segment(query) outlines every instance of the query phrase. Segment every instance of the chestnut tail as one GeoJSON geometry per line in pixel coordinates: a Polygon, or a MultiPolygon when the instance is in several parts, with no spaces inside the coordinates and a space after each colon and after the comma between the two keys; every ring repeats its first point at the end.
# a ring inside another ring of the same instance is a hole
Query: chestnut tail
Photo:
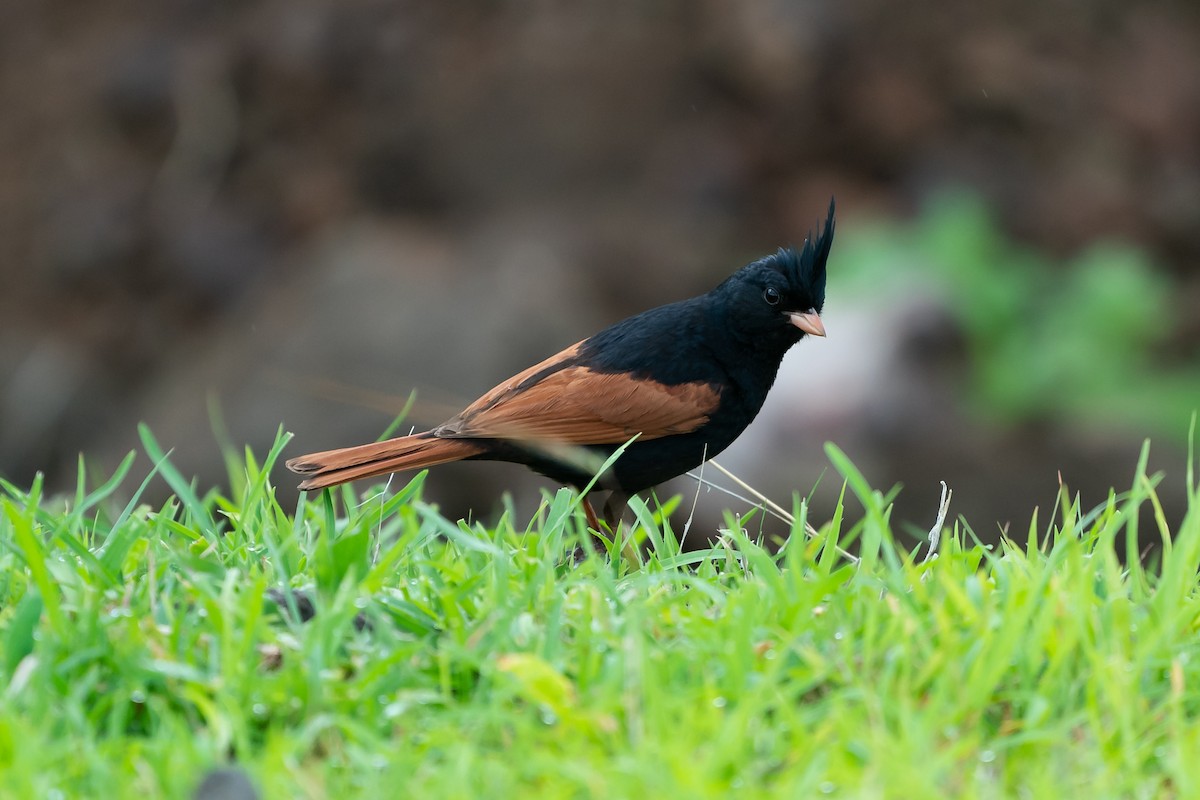
{"type": "Polygon", "coordinates": [[[301,490],[320,489],[355,480],[401,471],[419,469],[464,459],[480,454],[485,449],[481,444],[464,439],[440,438],[426,432],[369,444],[309,454],[288,460],[285,466],[294,472],[309,476],[298,485],[301,490]]]}

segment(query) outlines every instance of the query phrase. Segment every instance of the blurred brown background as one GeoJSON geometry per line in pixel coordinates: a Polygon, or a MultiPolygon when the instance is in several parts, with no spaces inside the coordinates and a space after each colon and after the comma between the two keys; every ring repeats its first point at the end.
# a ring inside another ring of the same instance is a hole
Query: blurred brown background
{"type": "MultiPolygon", "coordinates": [[[[1119,237],[1147,255],[1170,288],[1151,368],[1195,371],[1200,326],[1200,6],[1190,0],[1147,2],[988,0],[972,3],[859,0],[605,3],[160,0],[156,3],[7,0],[0,8],[0,473],[23,485],[40,469],[53,487],[72,486],[78,452],[105,469],[137,445],[136,422],[147,421],[182,469],[208,485],[226,480],[207,406],[218,404],[233,440],[264,454],[280,423],[298,435],[288,454],[374,439],[416,387],[415,423],[434,424],[507,375],[627,314],[706,290],[745,261],[802,239],[835,194],[840,206],[824,341],[806,341],[791,354],[763,418],[720,460],[784,502],[794,489],[806,494],[828,465],[820,444],[835,440],[881,490],[902,481],[898,517],[929,525],[940,478],[955,488],[955,507],[983,534],[1008,521],[1022,531],[1035,504],[1048,508],[1061,474],[1089,505],[1128,485],[1142,437],[1153,433],[1169,511],[1178,514],[1187,420],[1090,422],[1046,411],[997,420],[963,400],[972,359],[954,303],[918,280],[875,298],[835,283],[842,247],[876,220],[913,221],[944,187],[970,188],[1013,243],[1065,260],[1100,238],[1119,237]]],[[[453,514],[493,515],[502,490],[530,499],[546,483],[513,466],[470,464],[435,470],[428,493],[453,514]]],[[[827,471],[818,494],[826,508],[840,481],[827,471]]],[[[715,515],[727,501],[704,495],[701,512],[715,515]]]]}

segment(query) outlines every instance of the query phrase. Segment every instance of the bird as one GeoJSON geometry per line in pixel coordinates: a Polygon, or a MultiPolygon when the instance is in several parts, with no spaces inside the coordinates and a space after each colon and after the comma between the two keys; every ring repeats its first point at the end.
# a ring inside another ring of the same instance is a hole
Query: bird
{"type": "Polygon", "coordinates": [[[743,266],[707,293],[638,313],[566,348],[495,386],[452,418],[428,430],[378,442],[308,454],[287,460],[287,468],[305,477],[297,488],[307,492],[361,479],[466,460],[493,460],[522,464],[558,482],[580,490],[587,522],[596,533],[603,529],[585,490],[609,490],[604,519],[614,531],[630,496],[691,470],[724,450],[749,426],[763,405],[786,352],[806,336],[825,337],[826,331],[821,315],[825,299],[826,267],[834,235],[836,207],[832,199],[823,228],[815,237],[810,231],[801,248],[787,247],[743,266]],[[596,471],[621,447],[623,451],[601,476],[596,471]]]}

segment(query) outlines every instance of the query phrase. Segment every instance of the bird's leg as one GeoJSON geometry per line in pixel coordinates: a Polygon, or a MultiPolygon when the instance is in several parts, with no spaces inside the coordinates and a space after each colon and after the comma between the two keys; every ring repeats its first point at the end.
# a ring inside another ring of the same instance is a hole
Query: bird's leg
{"type": "Polygon", "coordinates": [[[629,494],[618,489],[616,489],[611,492],[604,505],[605,520],[611,530],[615,534],[624,514],[627,509],[628,505],[629,494]]]}
{"type": "Polygon", "coordinates": [[[627,509],[629,494],[619,490],[613,490],[609,495],[603,507],[605,522],[603,527],[587,495],[581,495],[581,502],[584,509],[587,522],[593,534],[590,540],[599,553],[607,553],[604,540],[602,535],[606,527],[616,541],[618,530],[624,513],[627,509]]]}
{"type": "MultiPolygon", "coordinates": [[[[587,521],[592,533],[588,539],[599,554],[607,555],[608,551],[603,535],[605,529],[602,525],[586,493],[581,499],[587,521]]],[[[604,507],[607,522],[609,519],[609,511],[612,500],[611,495],[604,507]]],[[[616,524],[609,522],[608,527],[614,538],[616,534],[616,524]]],[[[617,520],[619,524],[619,515],[617,520]]]]}
{"type": "Polygon", "coordinates": [[[631,567],[636,569],[640,563],[637,552],[637,548],[631,539],[622,540],[619,529],[624,515],[628,508],[628,502],[630,494],[619,489],[613,489],[609,495],[604,505],[604,514],[606,522],[611,531],[613,541],[621,547],[620,555],[631,567]]]}
{"type": "Polygon", "coordinates": [[[588,496],[585,494],[581,496],[581,501],[584,509],[587,522],[590,527],[595,531],[600,532],[601,528],[599,520],[594,509],[589,500],[588,496]]]}

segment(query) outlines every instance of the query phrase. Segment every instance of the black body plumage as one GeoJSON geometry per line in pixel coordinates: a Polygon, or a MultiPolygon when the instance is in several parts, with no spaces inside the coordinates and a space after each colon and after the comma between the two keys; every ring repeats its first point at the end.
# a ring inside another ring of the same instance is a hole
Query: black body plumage
{"type": "MultiPolygon", "coordinates": [[[[289,460],[287,467],[306,476],[300,488],[312,490],[397,471],[416,469],[459,460],[485,459],[522,463],[565,484],[586,487],[602,462],[633,435],[638,435],[599,483],[615,494],[638,492],[683,473],[725,450],[757,416],[773,383],[785,352],[807,334],[823,336],[826,267],[834,232],[834,206],[832,202],[822,232],[806,239],[801,249],[786,248],[746,265],[706,294],[649,310],[617,323],[497,385],[450,420],[425,432],[374,443],[310,454],[289,460]]],[[[590,524],[597,525],[591,506],[585,502],[590,524]]]]}
{"type": "MultiPolygon", "coordinates": [[[[780,309],[821,312],[825,301],[826,265],[833,239],[835,206],[832,200],[822,232],[815,237],[810,234],[799,251],[789,246],[747,265],[704,295],[647,310],[604,329],[581,343],[576,356],[563,364],[607,374],[622,373],[635,380],[656,382],[668,386],[699,383],[709,384],[720,399],[704,425],[693,431],[631,443],[599,485],[633,494],[679,475],[722,452],[745,430],[761,410],[786,352],[806,334],[783,319],[780,309]],[[762,296],[768,288],[775,288],[783,296],[778,306],[767,305],[762,296]]],[[[547,457],[541,448],[503,447],[503,453],[478,458],[518,461],[562,483],[582,487],[593,478],[594,468],[615,451],[616,445],[589,446],[596,458],[547,457]]]]}

